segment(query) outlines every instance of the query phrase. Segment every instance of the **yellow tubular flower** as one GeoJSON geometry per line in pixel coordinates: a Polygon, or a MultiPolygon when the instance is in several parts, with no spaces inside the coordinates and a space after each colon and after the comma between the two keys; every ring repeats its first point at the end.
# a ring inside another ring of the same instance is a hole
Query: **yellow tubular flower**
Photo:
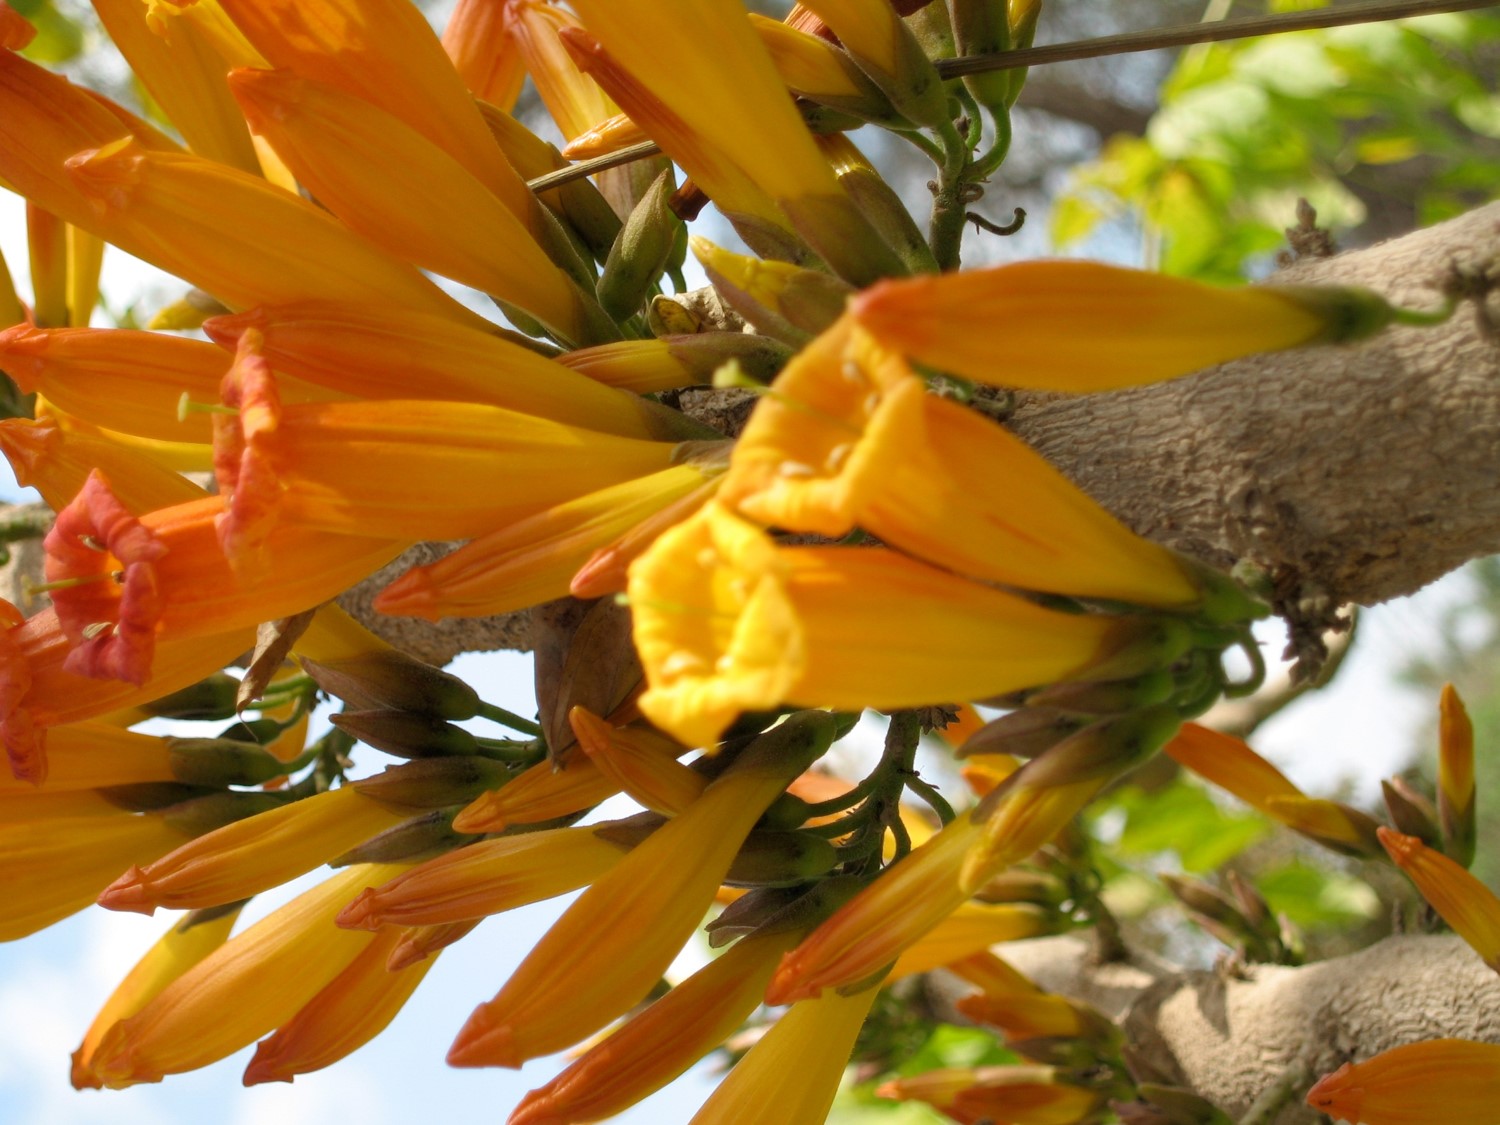
{"type": "Polygon", "coordinates": [[[28,251],[33,293],[33,317],[43,327],[60,327],[70,323],[67,299],[68,266],[66,240],[67,222],[46,209],[28,200],[25,207],[28,251]]]}
{"type": "Polygon", "coordinates": [[[99,281],[102,268],[105,243],[94,235],[78,227],[69,225],[66,234],[68,264],[67,289],[68,326],[87,328],[99,298],[99,281]]]}
{"type": "Polygon", "coordinates": [[[789,1122],[814,1122],[826,1119],[858,1034],[879,990],[871,987],[850,997],[833,994],[795,1004],[740,1060],[691,1121],[691,1125],[782,1125],[789,1122]]]}
{"type": "Polygon", "coordinates": [[[231,823],[195,839],[143,867],[133,866],[99,895],[99,903],[109,909],[154,913],[156,908],[204,908],[241,900],[289,881],[325,863],[380,832],[409,818],[410,812],[394,812],[347,785],[231,823]]]}
{"type": "Polygon", "coordinates": [[[761,736],[684,812],[664,824],[582,894],[527,957],[494,1000],[477,1008],[457,1037],[447,1059],[454,1065],[514,1065],[575,1043],[622,1015],[647,995],[703,917],[751,826],[791,779],[828,746],[833,734],[833,718],[825,714],[803,713],[761,736]]]}
{"type": "Polygon", "coordinates": [[[847,710],[920,706],[942,699],[977,698],[1070,677],[1143,636],[1141,624],[1128,619],[1059,614],[879,548],[777,548],[766,533],[712,502],[691,519],[665,533],[630,569],[629,597],[635,613],[635,641],[650,683],[640,708],[654,723],[688,745],[709,745],[739,712],[790,703],[847,710]],[[899,636],[864,626],[871,602],[885,605],[904,622],[899,636]]]}
{"type": "Polygon", "coordinates": [[[185,139],[189,148],[197,154],[256,175],[262,170],[245,124],[224,84],[225,64],[210,37],[191,19],[156,20],[154,29],[143,0],[94,0],[94,10],[138,79],[185,139]]]}
{"type": "Polygon", "coordinates": [[[1437,797],[1445,853],[1465,867],[1473,861],[1476,841],[1473,726],[1463,702],[1452,684],[1444,684],[1440,699],[1440,718],[1437,797]]]}
{"type": "Polygon", "coordinates": [[[406,934],[394,928],[377,935],[345,968],[272,1036],[258,1044],[254,1057],[246,1067],[243,1080],[246,1087],[270,1081],[292,1081],[296,1075],[310,1073],[333,1064],[377,1036],[402,1008],[435,962],[431,957],[394,972],[388,969],[387,958],[406,934]]]}
{"type": "MultiPolygon", "coordinates": [[[[55,728],[48,737],[49,770],[40,792],[66,792],[171,780],[175,779],[166,742],[163,738],[134,732],[103,722],[81,722],[55,728]]],[[[39,786],[12,776],[8,770],[0,769],[0,798],[16,795],[36,794],[39,786]]]]}
{"type": "Polygon", "coordinates": [[[472,98],[421,11],[407,0],[218,0],[231,19],[271,65],[344,90],[397,117],[444,149],[495,194],[536,235],[541,231],[537,201],[494,144],[472,98]]]}
{"type": "Polygon", "coordinates": [[[456,323],[449,318],[403,309],[311,300],[263,307],[236,316],[210,318],[203,330],[223,348],[233,352],[249,330],[260,333],[259,351],[276,371],[283,402],[302,401],[301,395],[287,392],[286,375],[295,377],[292,389],[313,385],[362,399],[424,399],[494,405],[622,437],[670,437],[681,416],[637,397],[604,386],[480,328],[456,323]]]}
{"type": "Polygon", "coordinates": [[[1105,1101],[1105,1094],[1066,1083],[1067,1072],[1052,1066],[1019,1066],[940,1069],[883,1084],[876,1093],[897,1100],[919,1100],[935,1106],[959,1121],[1002,1120],[1011,1125],[1066,1125],[1087,1119],[1105,1101]]]}
{"type": "Polygon", "coordinates": [[[914,35],[888,0],[806,0],[799,6],[817,15],[837,35],[844,48],[907,118],[921,125],[952,127],[943,83],[914,35]]]}
{"type": "Polygon", "coordinates": [[[400,930],[401,937],[393,948],[387,960],[387,969],[394,973],[435,955],[444,948],[460,940],[475,929],[482,918],[458,922],[408,928],[400,930]]]}
{"type": "Polygon", "coordinates": [[[534,315],[560,338],[581,343],[596,330],[611,331],[589,321],[584,294],[546,257],[526,226],[465,168],[430,139],[392,115],[338,89],[283,71],[240,69],[229,74],[229,86],[255,132],[269,141],[313,196],[355,232],[382,249],[417,266],[463,282],[534,315]]]}
{"type": "Polygon", "coordinates": [[[627,479],[664,471],[678,458],[678,444],[616,437],[489,405],[422,400],[281,405],[269,364],[258,350],[258,333],[246,331],[223,396],[239,413],[217,419],[214,463],[221,491],[231,496],[221,535],[231,557],[249,557],[278,526],[335,531],[345,535],[384,536],[406,540],[469,538],[627,479]]]}
{"type": "Polygon", "coordinates": [[[891,979],[927,972],[983,951],[996,944],[1054,933],[1058,930],[1057,920],[1051,912],[1030,904],[990,904],[970,902],[962,905],[901,954],[890,974],[891,979]]]}
{"type": "Polygon", "coordinates": [[[118,1088],[202,1067],[227,1056],[289,1020],[340,973],[372,940],[371,935],[341,930],[332,924],[333,915],[360,887],[380,881],[401,870],[401,865],[355,865],[308,891],[233,938],[164,989],[137,1014],[112,1026],[98,1046],[93,1069],[105,1086],[118,1088]]]}
{"type": "Polygon", "coordinates": [[[780,76],[791,91],[812,101],[873,120],[892,121],[899,119],[889,101],[844,51],[819,36],[812,35],[766,16],[751,12],[749,18],[780,76]]]}
{"type": "Polygon", "coordinates": [[[797,355],[758,405],[735,449],[720,501],[767,525],[837,537],[859,526],[894,547],[959,573],[1028,589],[1128,601],[1164,608],[1184,608],[1202,598],[1197,584],[1172,553],[1133,534],[1025,444],[974,412],[931,395],[901,359],[872,345],[841,321],[797,355]],[[1006,481],[1005,487],[975,487],[975,482],[1006,481]]]}
{"type": "Polygon", "coordinates": [[[626,147],[651,140],[650,136],[627,114],[616,114],[575,137],[561,151],[567,159],[577,161],[610,154],[626,147]]]}
{"type": "Polygon", "coordinates": [[[103,1084],[93,1070],[96,1050],[105,1033],[118,1021],[134,1015],[168,986],[224,944],[240,912],[240,905],[192,913],[175,923],[130,971],[100,1010],[71,1059],[71,1083],[75,1089],[100,1088],[103,1084]]]}
{"type": "Polygon", "coordinates": [[[468,89],[478,98],[508,112],[512,110],[526,77],[524,61],[504,32],[506,0],[458,0],[443,31],[441,42],[468,89]]]}
{"type": "Polygon", "coordinates": [[[1242,740],[1193,722],[1183,723],[1178,733],[1163,749],[1167,755],[1205,780],[1224,789],[1253,807],[1265,811],[1266,800],[1276,797],[1302,797],[1302,792],[1273,765],[1254,751],[1242,740]]]}
{"type": "MultiPolygon", "coordinates": [[[[659,133],[644,106],[628,99],[602,75],[596,75],[619,104],[727,211],[738,205],[716,193],[713,164],[726,164],[776,204],[794,228],[842,277],[858,285],[903,272],[902,266],[845,195],[810,136],[741,6],[733,0],[656,0],[624,7],[610,0],[580,0],[574,5],[588,31],[660,108],[670,107],[683,128],[672,135],[659,133]],[[644,37],[639,30],[649,21],[653,34],[644,37]],[[710,153],[710,167],[704,168],[704,152],[710,153]]],[[[750,213],[784,230],[787,221],[761,208],[750,213]]]]}
{"type": "Polygon", "coordinates": [[[232,307],[316,297],[362,304],[401,305],[443,316],[483,329],[488,323],[445,295],[413,268],[374,249],[318,207],[255,176],[197,156],[150,151],[133,138],[79,153],[65,161],[73,185],[93,207],[79,224],[126,250],[190,281],[232,307]]]}
{"type": "Polygon", "coordinates": [[[118,329],[65,328],[44,330],[21,323],[0,333],[0,366],[25,393],[40,393],[58,408],[116,431],[169,441],[211,442],[211,428],[206,415],[190,415],[180,422],[177,417],[177,403],[184,392],[197,402],[214,401],[228,363],[222,351],[205,342],[161,333],[118,329]]]}
{"type": "Polygon", "coordinates": [[[708,783],[705,776],[676,761],[685,748],[649,728],[614,727],[582,706],[575,706],[568,712],[570,725],[584,752],[623,792],[645,808],[669,816],[677,816],[701,796],[708,783]]]}
{"type": "Polygon", "coordinates": [[[573,891],[603,875],[624,857],[626,849],[597,835],[592,827],[574,827],[531,832],[481,841],[427,861],[382,884],[364,889],[337,917],[338,926],[372,930],[385,926],[437,925],[477,919],[573,891]]]}
{"type": "Polygon", "coordinates": [[[132,131],[142,144],[171,151],[181,151],[174,143],[141,120],[127,121],[126,111],[7,50],[0,52],[0,179],[29,200],[60,217],[91,229],[94,216],[90,200],[74,183],[65,166],[67,159],[82,150],[109,144],[132,131]]]}
{"type": "Polygon", "coordinates": [[[40,930],[92,903],[100,890],[128,864],[147,862],[184,843],[189,834],[168,825],[161,816],[117,810],[111,813],[20,820],[0,826],[0,847],[7,858],[4,905],[0,910],[0,941],[11,941],[40,930]]]}
{"type": "Polygon", "coordinates": [[[1318,1081],[1309,1092],[1305,1102],[1314,1109],[1338,1121],[1371,1125],[1483,1125],[1494,1120],[1496,1103],[1500,1098],[1500,1045],[1455,1039],[1438,1039],[1399,1046],[1360,1063],[1346,1064],[1318,1081]]]}
{"type": "Polygon", "coordinates": [[[1228,288],[1092,262],[1055,260],[1022,262],[992,268],[882,283],[856,299],[851,310],[855,321],[883,343],[927,365],[987,383],[1038,390],[1090,393],[1170,379],[1248,354],[1351,338],[1380,320],[1384,302],[1366,291],[1347,289],[1278,289],[1272,285],[1228,288]]]}
{"type": "Polygon", "coordinates": [[[1500,898],[1464,868],[1441,853],[1427,847],[1418,839],[1382,827],[1376,830],[1381,843],[1394,862],[1408,875],[1429,904],[1480,956],[1490,966],[1500,973],[1500,898]]]}
{"type": "Polygon", "coordinates": [[[979,837],[980,828],[966,812],[890,868],[835,913],[783,959],[765,996],[768,1004],[782,1004],[819,996],[824,990],[864,982],[887,969],[900,955],[955,911],[968,898],[959,886],[958,874],[968,850],[979,837]]]}
{"type": "Polygon", "coordinates": [[[483,536],[431,564],[412,568],[380,593],[374,607],[385,614],[417,616],[436,621],[444,617],[471,617],[507,613],[568,595],[573,576],[597,553],[654,515],[705,488],[705,469],[698,465],[678,465],[657,473],[623,482],[564,503],[483,536]]]}
{"type": "Polygon", "coordinates": [[[524,771],[520,776],[500,788],[481,795],[462,810],[454,820],[454,829],[467,833],[494,833],[518,824],[537,823],[588,809],[619,791],[615,782],[607,778],[587,756],[576,756],[559,770],[549,761],[542,761],[524,771]]]}
{"type": "Polygon", "coordinates": [[[513,49],[519,53],[540,97],[565,140],[569,141],[615,115],[618,109],[594,80],[581,72],[558,37],[562,28],[578,28],[578,20],[558,5],[542,0],[510,0],[505,6],[506,31],[513,49]]]}

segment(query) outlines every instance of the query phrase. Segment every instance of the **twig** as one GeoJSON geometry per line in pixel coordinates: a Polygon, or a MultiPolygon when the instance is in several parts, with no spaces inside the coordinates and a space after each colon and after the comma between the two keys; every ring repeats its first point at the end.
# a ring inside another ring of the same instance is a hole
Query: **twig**
{"type": "MultiPolygon", "coordinates": [[[[1394,20],[1424,15],[1497,7],[1497,0],[1382,0],[1330,8],[1140,30],[1116,35],[985,55],[935,60],[934,64],[944,79],[996,71],[1289,32],[1394,20]]],[[[593,174],[659,154],[661,150],[654,142],[643,142],[609,154],[587,160],[528,181],[528,186],[535,192],[545,191],[593,174]]]]}

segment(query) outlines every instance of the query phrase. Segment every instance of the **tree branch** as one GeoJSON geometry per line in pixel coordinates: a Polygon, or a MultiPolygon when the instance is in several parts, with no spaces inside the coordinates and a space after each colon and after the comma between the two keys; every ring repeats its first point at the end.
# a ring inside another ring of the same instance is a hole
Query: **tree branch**
{"type": "MultiPolygon", "coordinates": [[[[1294,619],[1322,622],[1341,603],[1372,604],[1414,591],[1470,559],[1500,550],[1500,347],[1475,304],[1438,329],[1392,329],[1361,345],[1316,347],[1247,358],[1168,383],[1102,395],[1032,397],[1021,402],[1013,420],[1015,430],[1136,531],[1224,569],[1248,559],[1274,579],[1281,607],[1294,619]]],[[[1492,204],[1460,218],[1371,248],[1290,267],[1275,282],[1365,284],[1412,308],[1436,308],[1456,273],[1500,279],[1500,204],[1492,204]]],[[[1500,292],[1484,299],[1489,323],[1500,323],[1500,292]]]]}

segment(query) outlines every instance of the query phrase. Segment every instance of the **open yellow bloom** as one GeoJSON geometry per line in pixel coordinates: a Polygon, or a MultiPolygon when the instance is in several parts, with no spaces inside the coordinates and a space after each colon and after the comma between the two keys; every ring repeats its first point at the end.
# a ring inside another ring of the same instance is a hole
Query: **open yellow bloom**
{"type": "Polygon", "coordinates": [[[1394,862],[1411,878],[1426,901],[1490,966],[1500,973],[1500,898],[1464,868],[1441,853],[1425,846],[1419,839],[1382,827],[1377,830],[1380,841],[1394,862]]]}
{"type": "Polygon", "coordinates": [[[372,244],[418,266],[468,284],[538,318],[560,338],[581,344],[602,333],[606,340],[615,333],[586,298],[542,250],[522,221],[459,163],[425,135],[394,116],[336,88],[284,71],[241,69],[230,74],[230,87],[255,131],[270,142],[314,198],[372,244]]]}
{"type": "Polygon", "coordinates": [[[663,825],[582,894],[525,959],[495,999],[475,1010],[448,1053],[451,1064],[519,1066],[525,1060],[566,1047],[606,1025],[644,998],[702,919],[751,826],[791,779],[830,744],[833,732],[832,716],[804,712],[759,737],[689,808],[663,825]]]}
{"type": "Polygon", "coordinates": [[[217,949],[169,985],[136,1014],[115,1024],[105,1035],[96,1052],[93,1071],[110,1089],[159,1080],[165,1075],[197,1069],[230,1054],[289,1020],[330,982],[372,941],[372,935],[341,930],[332,924],[333,915],[361,887],[399,872],[401,865],[357,865],[307,891],[217,949]]]}
{"type": "Polygon", "coordinates": [[[826,1119],[859,1030],[879,990],[870,988],[850,996],[831,994],[795,1004],[742,1058],[694,1117],[690,1125],[780,1125],[791,1122],[814,1122],[826,1119]]]}
{"type": "Polygon", "coordinates": [[[1203,596],[1187,568],[1169,551],[1133,534],[1025,444],[975,412],[931,395],[900,357],[879,348],[841,321],[797,356],[758,405],[735,449],[720,501],[767,525],[837,537],[859,526],[894,547],[965,575],[1029,589],[1182,609],[1203,596]]]}
{"type": "Polygon", "coordinates": [[[977,698],[1069,677],[1136,640],[1141,625],[1129,619],[1060,614],[879,548],[777,548],[764,532],[712,502],[691,519],[667,532],[631,567],[629,595],[635,614],[635,640],[651,686],[641,699],[641,709],[652,721],[688,745],[709,745],[739,712],[790,703],[847,710],[912,707],[952,698],[977,698]],[[881,603],[904,623],[898,634],[869,621],[868,606],[881,603]]]}
{"type": "Polygon", "coordinates": [[[110,909],[153,913],[157,907],[202,908],[238,901],[287,882],[339,856],[361,842],[409,818],[410,811],[394,811],[362,795],[357,788],[345,786],[236,821],[206,834],[143,867],[133,866],[99,895],[100,904],[110,909]]]}
{"type": "Polygon", "coordinates": [[[296,1075],[313,1072],[335,1063],[379,1034],[399,1012],[434,963],[435,957],[421,960],[399,970],[388,969],[387,959],[405,933],[393,928],[377,935],[341,972],[271,1036],[260,1043],[243,1076],[246,1087],[270,1081],[292,1081],[296,1075]]]}
{"type": "Polygon", "coordinates": [[[130,971],[99,1011],[71,1060],[71,1082],[75,1089],[98,1088],[103,1084],[92,1069],[97,1048],[105,1034],[118,1021],[134,1015],[169,985],[224,944],[240,912],[240,905],[192,913],[175,923],[130,971]]]}
{"type": "Polygon", "coordinates": [[[1024,261],[992,268],[881,283],[854,301],[854,320],[883,343],[933,367],[987,383],[1038,390],[1090,393],[1170,379],[1248,354],[1350,338],[1382,318],[1383,300],[1363,290],[1278,289],[1273,286],[1220,288],[1193,281],[1086,261],[1024,261]]]}
{"type": "Polygon", "coordinates": [[[1346,1064],[1318,1081],[1307,1094],[1306,1104],[1338,1121],[1370,1125],[1486,1125],[1494,1120],[1497,1101],[1500,1097],[1500,1045],[1455,1039],[1438,1039],[1399,1046],[1359,1063],[1346,1064]]]}

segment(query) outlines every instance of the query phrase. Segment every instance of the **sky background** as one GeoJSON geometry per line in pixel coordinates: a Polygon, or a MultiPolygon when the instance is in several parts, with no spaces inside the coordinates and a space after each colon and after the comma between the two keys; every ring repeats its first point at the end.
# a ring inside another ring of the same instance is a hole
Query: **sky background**
{"type": "MultiPolygon", "coordinates": [[[[563,899],[493,918],[443,956],[386,1035],[329,1070],[298,1078],[293,1089],[281,1084],[244,1089],[239,1080],[250,1050],[204,1070],[121,1092],[73,1092],[67,1081],[69,1055],[114,985],[174,919],[169,912],[155,919],[92,908],[31,938],[0,946],[0,1125],[169,1125],[204,1122],[227,1125],[318,1125],[331,1121],[356,1121],[361,1125],[404,1125],[432,1118],[499,1121],[527,1089],[556,1073],[556,1060],[538,1060],[520,1072],[453,1070],[442,1062],[448,1044],[475,1005],[491,997],[569,899],[563,899]]],[[[1418,730],[1428,724],[1437,704],[1395,684],[1395,674],[1413,654],[1435,648],[1437,613],[1464,596],[1466,579],[1456,575],[1418,595],[1368,612],[1359,641],[1332,689],[1295,704],[1263,728],[1255,744],[1309,792],[1325,793],[1353,776],[1356,797],[1366,801],[1378,793],[1378,778],[1406,765],[1418,730]]],[[[522,714],[535,713],[529,656],[506,653],[464,656],[456,668],[490,701],[522,714]]],[[[111,249],[104,298],[113,312],[138,299],[148,312],[180,294],[183,285],[111,249]]],[[[688,1079],[618,1119],[631,1124],[686,1122],[713,1082],[701,1066],[688,1079]]],[[[0,247],[23,293],[29,291],[22,206],[16,198],[0,191],[0,247]]],[[[289,890],[260,897],[246,912],[241,928],[316,879],[310,876],[289,890]]],[[[6,469],[0,466],[0,500],[24,498],[6,469]]],[[[1274,658],[1284,641],[1274,624],[1262,631],[1268,656],[1274,658]]]]}

